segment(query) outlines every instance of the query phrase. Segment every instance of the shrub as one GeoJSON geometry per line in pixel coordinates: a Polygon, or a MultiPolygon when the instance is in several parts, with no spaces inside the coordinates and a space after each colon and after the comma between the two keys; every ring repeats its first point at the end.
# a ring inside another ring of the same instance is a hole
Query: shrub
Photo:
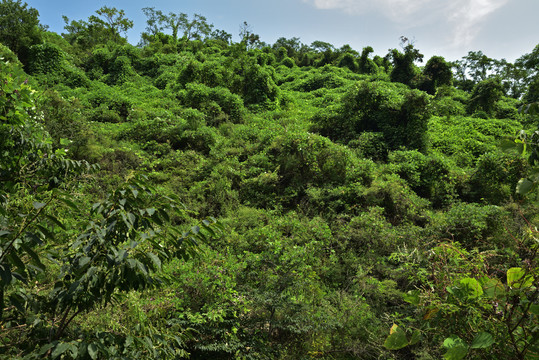
{"type": "Polygon", "coordinates": [[[363,157],[373,159],[371,160],[383,162],[387,160],[388,150],[388,146],[385,141],[383,133],[379,132],[372,132],[368,131],[360,134],[358,138],[352,140],[348,143],[348,147],[357,149],[359,155],[363,157]]]}
{"type": "Polygon", "coordinates": [[[347,171],[351,161],[351,152],[344,147],[334,144],[327,139],[318,135],[303,132],[301,133],[290,133],[276,138],[270,147],[269,152],[273,157],[279,173],[281,186],[286,187],[301,188],[308,184],[328,185],[342,183],[346,177],[347,171]]]}
{"type": "Polygon", "coordinates": [[[331,71],[323,72],[317,70],[313,70],[309,75],[296,85],[292,88],[294,90],[306,92],[310,92],[321,88],[330,89],[341,87],[345,85],[346,81],[336,73],[331,71]]]}
{"type": "Polygon", "coordinates": [[[28,71],[32,74],[49,74],[58,72],[64,65],[66,54],[56,45],[47,43],[30,46],[30,54],[28,62],[28,71]]]}
{"type": "Polygon", "coordinates": [[[396,149],[402,146],[423,151],[427,148],[427,122],[430,117],[429,106],[429,96],[417,90],[409,90],[405,85],[382,82],[369,82],[363,81],[358,83],[346,93],[338,107],[322,111],[313,118],[314,129],[334,140],[342,141],[346,143],[359,136],[361,132],[366,131],[380,132],[384,134],[384,139],[391,149],[396,149]]]}
{"type": "Polygon", "coordinates": [[[375,178],[370,187],[366,189],[362,196],[361,202],[369,207],[374,206],[378,206],[383,209],[385,218],[394,225],[405,224],[414,224],[412,223],[422,224],[426,221],[424,211],[430,205],[429,201],[418,196],[411,190],[405,180],[394,174],[384,174],[375,178]]]}
{"type": "Polygon", "coordinates": [[[473,203],[454,203],[446,213],[440,215],[433,224],[436,229],[440,232],[440,236],[462,244],[467,249],[479,248],[486,249],[491,249],[496,242],[491,238],[503,232],[503,225],[502,221],[503,211],[496,206],[490,205],[485,206],[473,203]]]}
{"type": "Polygon", "coordinates": [[[500,204],[510,199],[514,192],[518,182],[527,172],[527,164],[526,159],[514,154],[506,154],[498,152],[490,152],[479,157],[475,170],[469,181],[471,189],[471,200],[476,201],[486,201],[490,204],[500,204]]]}
{"type": "Polygon", "coordinates": [[[490,78],[477,83],[473,88],[470,101],[468,105],[468,113],[472,114],[477,111],[483,111],[489,115],[493,114],[496,102],[501,99],[503,93],[500,79],[496,78],[490,78]]]}
{"type": "Polygon", "coordinates": [[[117,122],[126,120],[132,107],[131,101],[126,97],[120,94],[117,90],[102,84],[98,83],[87,96],[87,100],[93,109],[91,110],[92,118],[97,121],[100,118],[118,119],[110,122],[117,122]]]}
{"type": "Polygon", "coordinates": [[[190,83],[186,85],[186,89],[180,92],[178,95],[179,100],[186,106],[200,110],[208,116],[207,121],[218,121],[219,117],[223,114],[233,122],[238,122],[242,119],[243,103],[240,97],[231,93],[228,89],[220,87],[211,88],[202,84],[190,83]]]}
{"type": "Polygon", "coordinates": [[[22,67],[22,65],[19,60],[16,54],[6,46],[1,43],[0,44],[0,58],[5,62],[6,62],[22,67]]]}
{"type": "Polygon", "coordinates": [[[280,94],[280,90],[274,82],[275,76],[273,69],[270,67],[262,67],[256,64],[247,67],[243,76],[244,77],[242,91],[243,98],[246,105],[253,105],[261,107],[263,109],[273,109],[278,108],[281,96],[280,94]]]}
{"type": "Polygon", "coordinates": [[[452,203],[457,195],[455,179],[452,173],[452,166],[443,158],[439,155],[433,154],[425,155],[415,150],[413,151],[396,151],[389,154],[388,161],[391,169],[407,182],[411,189],[419,195],[432,201],[434,206],[444,206],[452,203]]]}

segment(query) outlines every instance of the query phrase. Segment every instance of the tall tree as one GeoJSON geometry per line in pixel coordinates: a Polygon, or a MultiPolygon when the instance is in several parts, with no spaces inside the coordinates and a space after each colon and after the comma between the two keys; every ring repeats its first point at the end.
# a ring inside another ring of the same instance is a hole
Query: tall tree
{"type": "Polygon", "coordinates": [[[125,17],[125,11],[105,6],[96,11],[97,15],[91,15],[87,21],[81,20],[70,20],[67,16],[62,16],[65,23],[64,29],[68,32],[61,35],[73,45],[77,45],[84,49],[90,49],[100,43],[104,43],[110,40],[121,43],[126,42],[126,39],[121,36],[133,27],[133,21],[125,17]]]}
{"type": "Polygon", "coordinates": [[[295,58],[300,49],[302,45],[299,38],[295,37],[288,39],[284,37],[280,37],[272,46],[273,50],[276,51],[280,48],[282,47],[286,49],[287,51],[287,56],[291,58],[295,58]]]}
{"type": "Polygon", "coordinates": [[[468,105],[468,110],[471,114],[477,111],[483,111],[489,115],[493,113],[496,102],[503,96],[502,86],[499,78],[491,77],[476,84],[473,88],[470,101],[468,105]]]}
{"type": "Polygon", "coordinates": [[[260,39],[259,35],[253,33],[251,25],[249,25],[245,20],[240,26],[240,30],[239,35],[241,39],[241,43],[244,44],[247,49],[249,49],[253,48],[258,44],[260,43],[260,39]]]}
{"type": "Polygon", "coordinates": [[[488,79],[489,73],[493,68],[494,64],[494,60],[488,57],[480,51],[470,51],[467,55],[463,57],[465,61],[468,74],[475,83],[488,79]]]}
{"type": "Polygon", "coordinates": [[[213,27],[213,25],[208,23],[206,17],[199,14],[194,14],[192,19],[189,19],[188,15],[184,13],[178,13],[178,14],[171,12],[167,15],[153,7],[147,7],[142,9],[147,18],[147,25],[146,32],[151,35],[156,35],[166,29],[170,30],[174,39],[178,40],[180,35],[187,40],[200,40],[210,35],[213,27]]]}
{"type": "Polygon", "coordinates": [[[369,58],[370,53],[374,52],[373,48],[370,46],[368,46],[363,48],[359,61],[359,71],[362,73],[372,74],[377,72],[378,71],[378,67],[374,61],[369,58]]]}
{"type": "Polygon", "coordinates": [[[27,3],[22,4],[21,0],[2,0],[0,3],[0,42],[9,47],[13,52],[17,54],[22,62],[25,63],[25,58],[28,52],[29,47],[35,44],[41,43],[41,31],[38,18],[40,14],[36,9],[29,7],[27,3]]]}
{"type": "Polygon", "coordinates": [[[452,79],[453,75],[451,69],[451,65],[447,63],[443,57],[439,56],[433,56],[428,60],[426,65],[423,71],[423,75],[425,75],[425,79],[421,87],[430,94],[435,94],[436,90],[439,86],[452,84],[452,79]]]}
{"type": "Polygon", "coordinates": [[[163,31],[164,25],[165,15],[159,10],[155,10],[155,7],[146,7],[142,9],[147,18],[147,22],[146,33],[149,35],[154,36],[163,31]]]}
{"type": "Polygon", "coordinates": [[[390,50],[390,55],[393,61],[393,68],[390,74],[391,81],[398,82],[411,86],[412,84],[412,80],[419,71],[415,65],[415,61],[421,62],[423,58],[423,54],[420,53],[419,50],[414,47],[413,43],[407,37],[401,36],[401,46],[404,52],[400,52],[399,50],[395,49],[390,50]]]}
{"type": "Polygon", "coordinates": [[[90,23],[101,24],[109,31],[111,36],[115,39],[120,39],[121,34],[125,34],[128,30],[132,28],[134,24],[132,20],[126,18],[124,10],[119,10],[114,7],[110,8],[106,6],[104,6],[95,12],[99,17],[93,15],[89,17],[90,23]]]}

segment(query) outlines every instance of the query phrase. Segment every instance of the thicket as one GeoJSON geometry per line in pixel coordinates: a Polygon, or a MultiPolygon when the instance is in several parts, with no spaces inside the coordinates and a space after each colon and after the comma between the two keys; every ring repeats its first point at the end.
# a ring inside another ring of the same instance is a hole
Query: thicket
{"type": "Polygon", "coordinates": [[[539,356],[538,305],[537,164],[537,49],[511,64],[471,52],[461,61],[450,63],[437,55],[418,67],[423,55],[406,39],[383,59],[367,46],[360,52],[318,41],[309,46],[292,37],[267,46],[243,23],[240,43],[232,43],[226,31],[214,29],[202,15],[189,16],[145,8],[148,26],[138,47],[129,44],[121,34],[133,24],[120,9],[103,7],[86,20],[66,20],[65,35],[52,34],[39,26],[37,11],[16,0],[1,0],[0,15],[0,357],[14,359],[173,359],[187,357],[198,359],[434,359],[533,359],[539,356]],[[11,17],[26,19],[35,26],[15,26],[11,17]],[[9,28],[24,35],[13,39],[9,28]]]}

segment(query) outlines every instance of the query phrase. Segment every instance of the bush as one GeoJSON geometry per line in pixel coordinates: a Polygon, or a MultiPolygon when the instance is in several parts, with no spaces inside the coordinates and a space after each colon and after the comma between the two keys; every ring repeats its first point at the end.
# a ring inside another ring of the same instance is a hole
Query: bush
{"type": "Polygon", "coordinates": [[[388,146],[385,141],[383,133],[379,132],[362,132],[357,139],[349,140],[351,141],[347,145],[351,148],[357,149],[359,155],[366,158],[369,158],[375,161],[385,162],[387,160],[388,150],[388,146]]]}
{"type": "Polygon", "coordinates": [[[429,106],[429,96],[417,90],[409,90],[405,85],[383,82],[371,82],[361,81],[347,92],[337,107],[323,110],[313,118],[313,129],[334,140],[346,142],[358,137],[364,131],[380,132],[384,134],[384,141],[393,149],[397,149],[402,146],[423,151],[427,149],[427,123],[430,117],[429,106]]]}
{"type": "Polygon", "coordinates": [[[278,108],[281,96],[280,94],[280,90],[274,82],[275,76],[273,69],[270,67],[262,67],[256,64],[247,67],[243,76],[244,80],[242,92],[243,98],[246,105],[255,105],[267,110],[278,108]]]}
{"type": "Polygon", "coordinates": [[[456,179],[452,171],[453,165],[439,155],[433,154],[425,155],[415,150],[413,151],[396,151],[389,154],[390,169],[396,173],[407,182],[411,189],[419,195],[430,200],[434,206],[439,207],[446,206],[453,202],[457,194],[456,184],[455,183],[456,179]]]}
{"type": "Polygon", "coordinates": [[[102,84],[98,83],[87,96],[87,101],[93,109],[90,110],[91,118],[96,121],[100,119],[110,119],[110,122],[115,122],[126,121],[132,106],[131,100],[120,94],[117,90],[102,84]]]}
{"type": "Polygon", "coordinates": [[[16,54],[6,46],[1,43],[0,44],[0,59],[3,59],[4,62],[6,62],[22,67],[22,65],[18,58],[16,54]]]}
{"type": "Polygon", "coordinates": [[[278,167],[278,171],[280,178],[280,183],[282,187],[302,188],[308,184],[326,185],[343,183],[346,178],[347,171],[351,162],[351,152],[344,147],[334,144],[327,139],[318,135],[303,132],[301,133],[291,133],[276,138],[270,147],[269,151],[278,167]]]}
{"type": "Polygon", "coordinates": [[[438,230],[441,237],[448,238],[452,241],[458,242],[468,249],[478,248],[483,249],[491,249],[496,242],[491,238],[503,232],[503,225],[502,221],[503,211],[496,206],[490,205],[485,206],[477,204],[455,203],[445,214],[439,214],[433,224],[438,230]]]}
{"type": "Polygon", "coordinates": [[[292,88],[293,90],[305,92],[310,92],[315,90],[324,88],[329,89],[338,88],[343,86],[346,84],[346,80],[337,74],[336,72],[330,71],[323,72],[319,70],[312,70],[307,76],[294,86],[292,88]]]}
{"type": "Polygon", "coordinates": [[[385,218],[394,225],[405,224],[424,224],[425,220],[424,210],[430,205],[429,201],[418,196],[411,190],[405,180],[394,174],[384,174],[374,179],[370,187],[366,189],[362,196],[361,202],[369,207],[374,206],[378,206],[383,209],[385,218]]]}
{"type": "Polygon", "coordinates": [[[229,119],[233,122],[238,122],[242,120],[243,107],[243,103],[240,97],[231,93],[228,89],[220,87],[211,88],[202,84],[188,83],[185,90],[179,92],[178,98],[185,106],[194,108],[199,110],[207,115],[207,121],[217,123],[229,119]]]}
{"type": "Polygon", "coordinates": [[[475,170],[469,181],[471,190],[471,201],[485,201],[491,204],[500,204],[510,200],[515,191],[518,182],[527,172],[528,166],[526,159],[514,154],[506,154],[498,152],[490,152],[479,157],[475,170]]]}
{"type": "Polygon", "coordinates": [[[32,74],[51,74],[56,73],[64,67],[64,64],[66,55],[57,45],[46,43],[42,44],[34,45],[30,48],[30,54],[28,62],[28,71],[32,74]]]}

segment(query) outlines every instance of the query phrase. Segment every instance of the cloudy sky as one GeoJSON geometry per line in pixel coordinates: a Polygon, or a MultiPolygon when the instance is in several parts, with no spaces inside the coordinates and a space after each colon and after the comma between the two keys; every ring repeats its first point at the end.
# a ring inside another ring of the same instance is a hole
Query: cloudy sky
{"type": "Polygon", "coordinates": [[[59,33],[63,32],[62,14],[72,19],[86,19],[103,5],[125,10],[128,18],[134,20],[135,26],[128,34],[129,42],[136,44],[145,26],[146,19],[141,10],[144,7],[154,7],[165,12],[185,13],[191,16],[195,13],[203,15],[217,28],[231,33],[237,42],[240,24],[247,20],[254,32],[260,35],[262,41],[271,44],[280,37],[299,37],[302,43],[309,44],[316,40],[328,42],[338,47],[348,44],[358,51],[368,45],[373,47],[376,54],[385,55],[389,48],[398,48],[400,35],[413,40],[416,47],[428,58],[433,55],[440,55],[449,60],[459,59],[470,51],[483,51],[487,56],[498,59],[504,58],[511,61],[532,50],[539,42],[539,0],[229,0],[157,0],[153,1],[133,0],[84,1],[70,0],[26,0],[29,5],[39,10],[41,22],[50,26],[51,30],[59,33]]]}

